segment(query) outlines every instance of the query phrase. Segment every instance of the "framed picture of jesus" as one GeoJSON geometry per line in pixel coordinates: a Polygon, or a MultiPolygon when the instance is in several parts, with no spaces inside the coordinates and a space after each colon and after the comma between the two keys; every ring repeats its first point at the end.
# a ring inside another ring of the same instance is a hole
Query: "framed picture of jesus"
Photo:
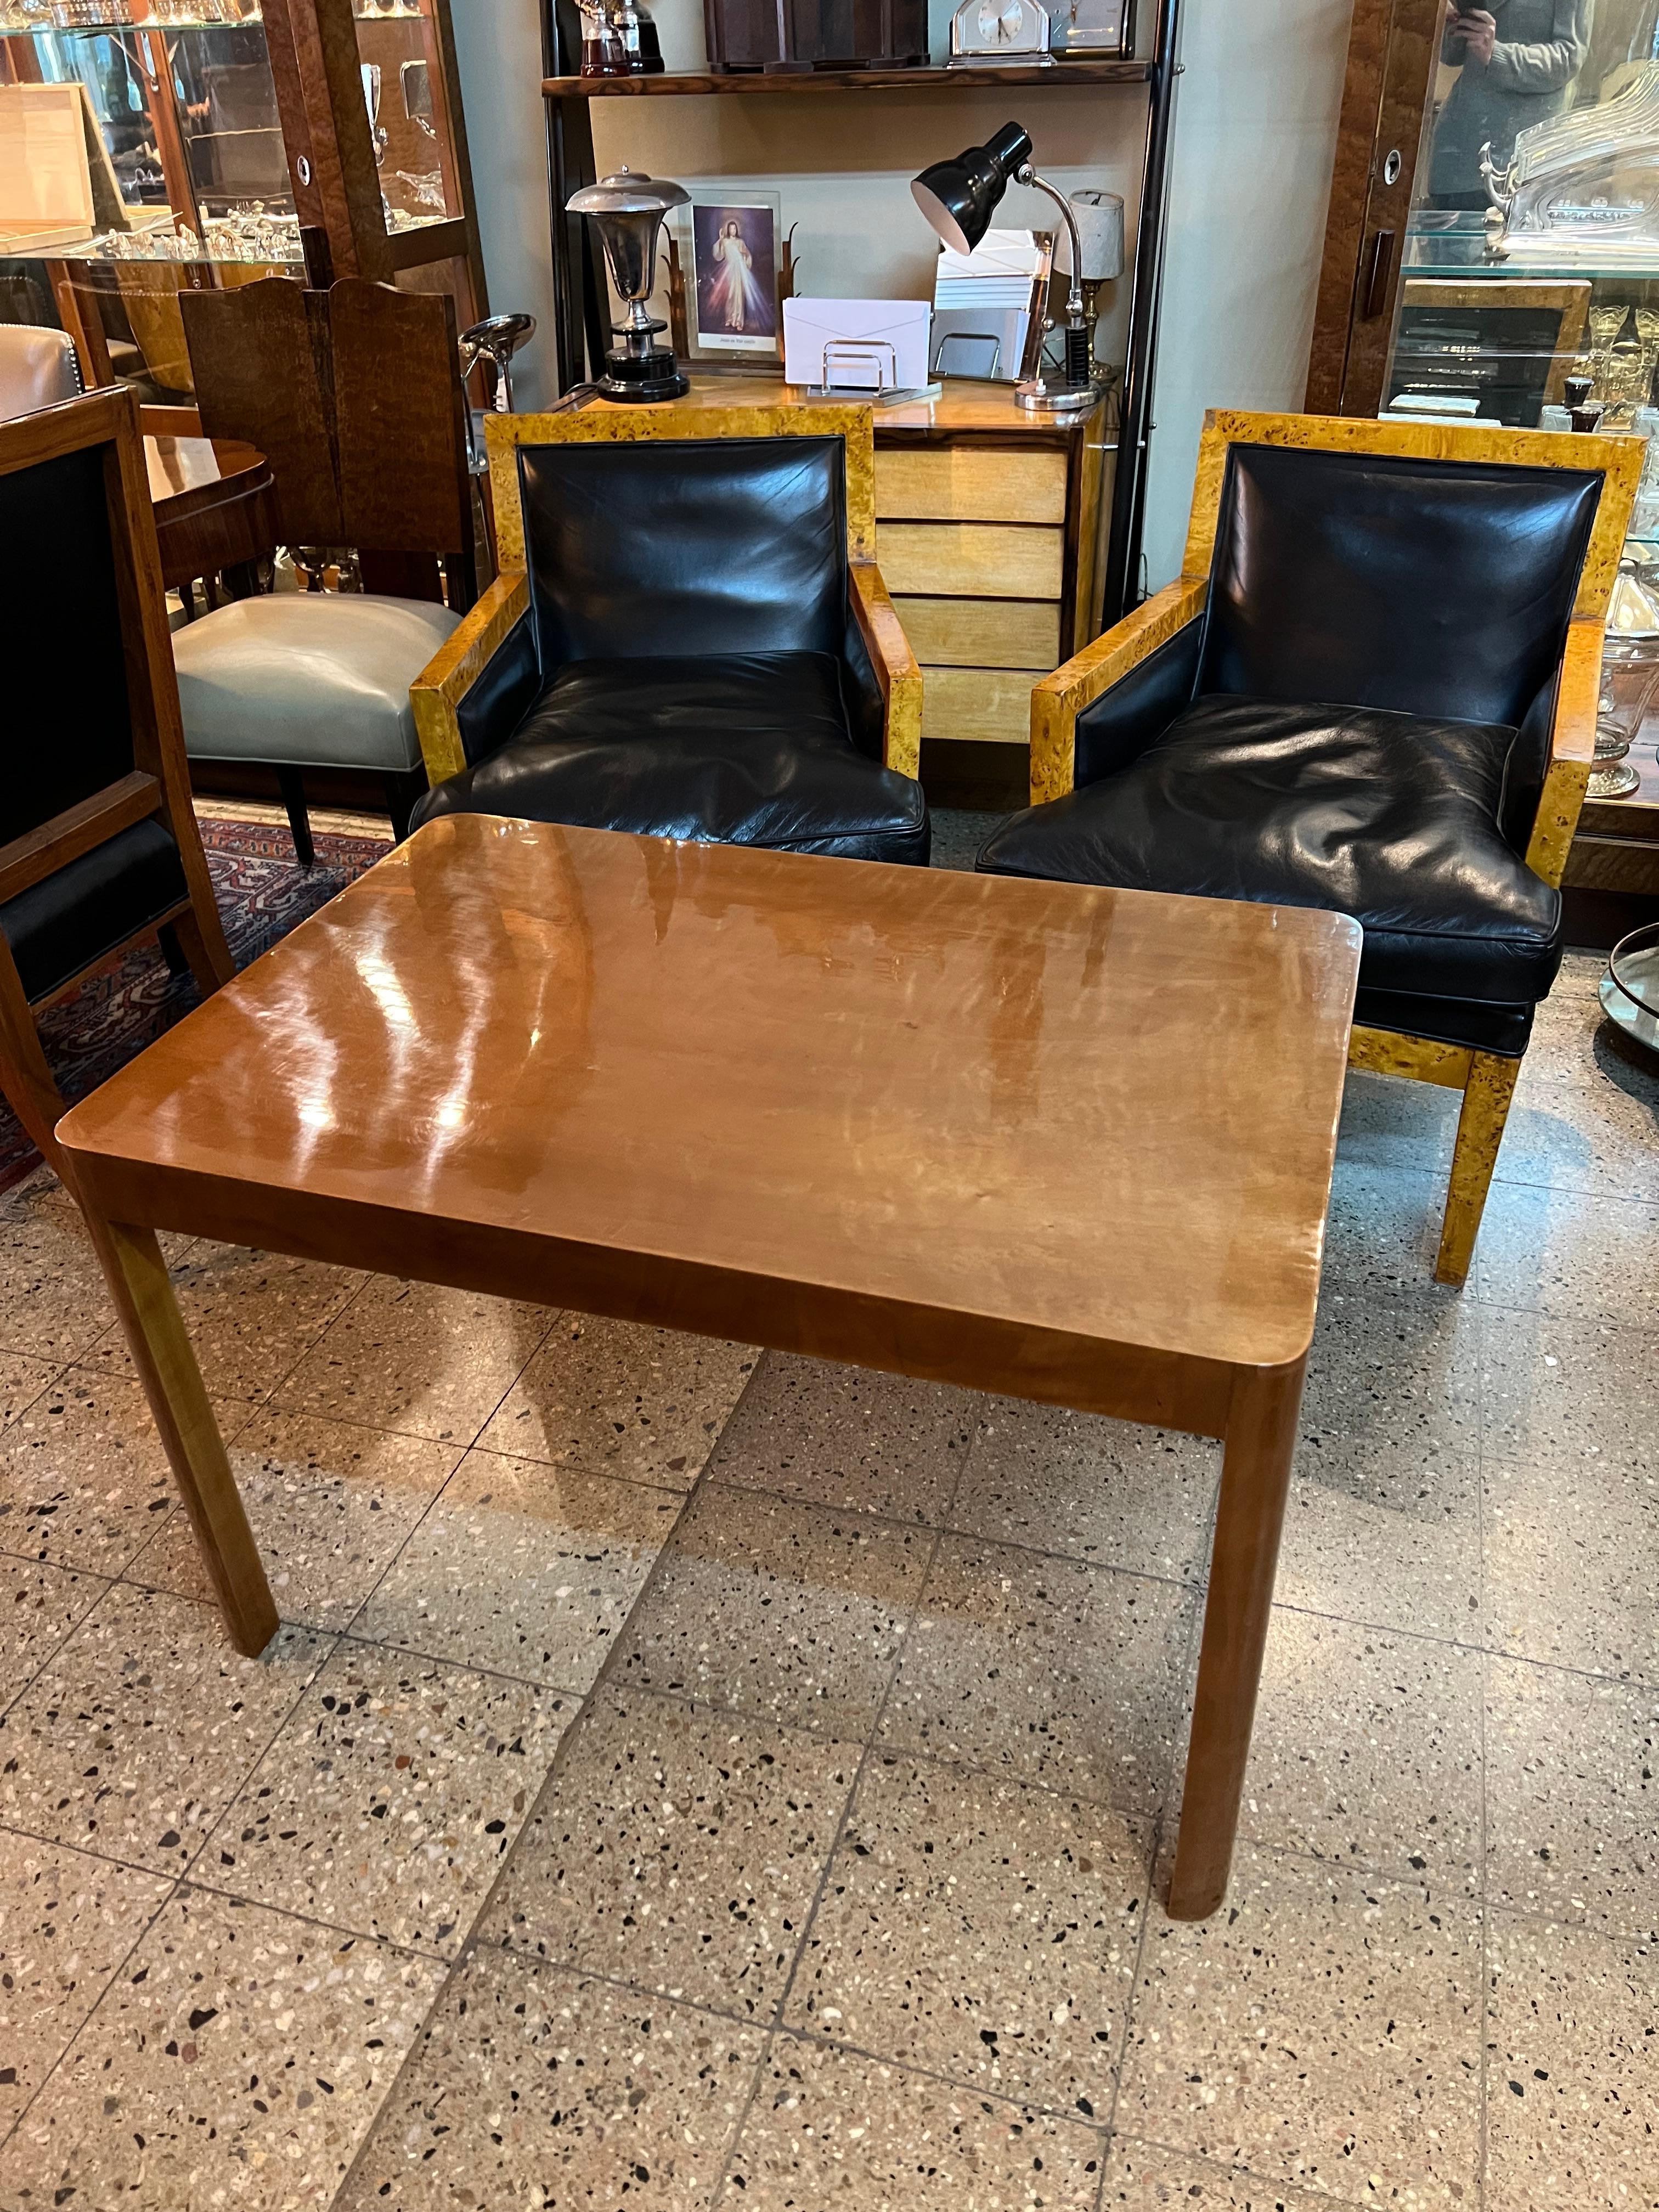
{"type": "Polygon", "coordinates": [[[690,336],[694,354],[779,355],[780,315],[776,290],[780,204],[778,196],[746,191],[739,194],[694,191],[687,216],[690,239],[690,336]]]}

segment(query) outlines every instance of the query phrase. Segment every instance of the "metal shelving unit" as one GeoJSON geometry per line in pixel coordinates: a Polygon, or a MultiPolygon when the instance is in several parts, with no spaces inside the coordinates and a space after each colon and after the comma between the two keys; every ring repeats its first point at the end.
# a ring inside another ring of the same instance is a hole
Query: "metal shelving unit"
{"type": "Polygon", "coordinates": [[[581,380],[606,346],[600,273],[586,223],[565,211],[569,194],[596,178],[590,109],[593,99],[684,97],[813,98],[981,90],[990,85],[1038,94],[1080,86],[1143,86],[1147,93],[1144,155],[1109,537],[1102,582],[1102,627],[1109,626],[1138,600],[1159,306],[1167,222],[1170,143],[1176,79],[1180,0],[1157,0],[1152,55],[1136,59],[951,70],[939,68],[880,69],[770,74],[665,74],[624,78],[585,79],[574,72],[580,49],[580,22],[572,0],[542,0],[544,83],[547,112],[549,190],[555,281],[556,357],[561,391],[581,380]]]}

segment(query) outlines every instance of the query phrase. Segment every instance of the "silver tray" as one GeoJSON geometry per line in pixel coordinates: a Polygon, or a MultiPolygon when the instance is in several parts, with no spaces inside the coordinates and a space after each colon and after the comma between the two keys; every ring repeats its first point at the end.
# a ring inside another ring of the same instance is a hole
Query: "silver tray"
{"type": "Polygon", "coordinates": [[[1626,1036],[1659,1056],[1659,925],[1647,925],[1630,933],[1615,946],[1610,955],[1608,970],[1598,988],[1602,1009],[1626,1036]]]}

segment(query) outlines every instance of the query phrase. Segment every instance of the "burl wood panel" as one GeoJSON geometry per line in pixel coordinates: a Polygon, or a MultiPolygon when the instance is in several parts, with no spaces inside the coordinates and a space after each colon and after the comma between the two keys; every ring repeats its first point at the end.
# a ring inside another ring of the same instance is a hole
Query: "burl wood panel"
{"type": "Polygon", "coordinates": [[[209,438],[242,441],[264,454],[272,466],[278,528],[283,543],[337,545],[346,539],[337,478],[325,328],[320,328],[303,289],[290,279],[272,277],[230,289],[185,293],[180,299],[202,428],[209,438]]]}
{"type": "Polygon", "coordinates": [[[328,293],[342,502],[347,541],[359,546],[408,552],[457,553],[471,546],[470,484],[465,475],[464,398],[458,372],[454,303],[447,295],[416,295],[359,280],[337,282],[328,293]]]}
{"type": "Polygon", "coordinates": [[[1027,744],[1029,733],[1030,695],[1034,679],[1032,672],[983,667],[923,666],[924,702],[921,735],[929,739],[1027,744]]]}
{"type": "Polygon", "coordinates": [[[622,442],[646,440],[837,436],[846,441],[849,558],[873,562],[877,556],[872,412],[868,407],[834,403],[777,404],[774,385],[771,404],[716,405],[704,398],[651,406],[598,406],[543,414],[488,415],[486,428],[497,531],[499,563],[503,569],[526,565],[515,447],[562,442],[622,442]]]}
{"type": "Polygon", "coordinates": [[[239,1240],[998,1389],[1221,1432],[1231,1370],[1299,1363],[1310,1339],[1360,935],[1353,922],[1325,914],[846,862],[459,815],[430,823],[73,1110],[61,1132],[93,1201],[110,1219],[233,1233],[239,1240]]]}
{"type": "Polygon", "coordinates": [[[1632,437],[1583,435],[1468,425],[1212,410],[1206,414],[1200,441],[1183,576],[1208,576],[1212,559],[1230,443],[1523,466],[1603,471],[1606,481],[1574,607],[1575,618],[1603,618],[1617,571],[1642,460],[1643,444],[1632,437]]]}
{"type": "Polygon", "coordinates": [[[1068,470],[1066,453],[1042,447],[1024,450],[984,444],[933,447],[878,447],[874,464],[878,521],[911,520],[1000,522],[1063,526],[1066,515],[1068,470]]]}
{"type": "Polygon", "coordinates": [[[530,606],[530,584],[524,570],[504,572],[489,586],[410,687],[411,708],[429,783],[434,787],[467,766],[456,708],[530,606]]]}
{"type": "Polygon", "coordinates": [[[1060,611],[1057,602],[945,598],[911,594],[896,597],[896,605],[917,659],[925,665],[1017,668],[1043,675],[1054,668],[1060,656],[1060,611]]]}
{"type": "Polygon", "coordinates": [[[939,596],[999,597],[1058,601],[1061,597],[1065,576],[1065,537],[1061,530],[997,524],[928,522],[884,522],[879,529],[880,557],[891,590],[939,596]]]}

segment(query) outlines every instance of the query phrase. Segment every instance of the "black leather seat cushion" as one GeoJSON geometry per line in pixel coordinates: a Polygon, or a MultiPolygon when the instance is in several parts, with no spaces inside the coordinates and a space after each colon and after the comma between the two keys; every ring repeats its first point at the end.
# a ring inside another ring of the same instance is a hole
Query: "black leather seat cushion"
{"type": "Polygon", "coordinates": [[[929,828],[921,786],[859,753],[849,737],[840,662],[828,653],[789,653],[584,659],[563,665],[501,749],[424,796],[414,811],[416,824],[441,814],[469,811],[674,837],[926,865],[929,828]]]}
{"type": "Polygon", "coordinates": [[[1560,897],[1517,858],[1498,829],[1513,729],[1501,725],[1436,720],[1366,708],[1296,704],[1235,695],[1201,697],[1127,767],[1053,804],[1018,815],[988,842],[978,864],[987,872],[1333,909],[1353,915],[1364,929],[1360,988],[1516,1006],[1543,998],[1555,976],[1561,951],[1560,897]]]}
{"type": "Polygon", "coordinates": [[[160,822],[149,817],[125,830],[0,905],[0,927],[9,945],[26,994],[32,1001],[42,998],[131,936],[180,904],[187,894],[183,869],[173,836],[160,822]]]}

